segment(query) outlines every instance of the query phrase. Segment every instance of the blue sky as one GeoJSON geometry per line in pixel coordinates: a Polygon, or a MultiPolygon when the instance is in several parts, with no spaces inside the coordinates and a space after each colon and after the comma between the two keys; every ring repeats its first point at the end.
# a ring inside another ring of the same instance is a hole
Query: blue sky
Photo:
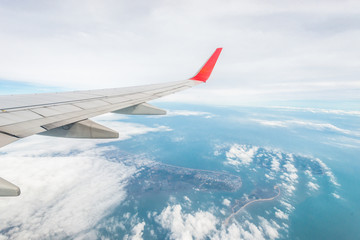
{"type": "MultiPolygon", "coordinates": [[[[210,81],[204,86],[169,97],[167,101],[180,101],[201,103],[235,105],[259,105],[278,104],[284,102],[322,102],[335,103],[342,102],[343,108],[350,102],[356,104],[359,100],[360,86],[359,75],[360,5],[358,1],[306,1],[291,2],[282,0],[274,2],[264,1],[206,0],[192,1],[110,1],[93,1],[4,1],[0,5],[0,80],[23,82],[62,90],[89,89],[127,86],[186,79],[192,76],[210,55],[216,47],[225,47],[210,81]]],[[[8,83],[1,82],[3,90],[8,83]]],[[[18,93],[24,91],[18,89],[13,93],[18,93]]]]}

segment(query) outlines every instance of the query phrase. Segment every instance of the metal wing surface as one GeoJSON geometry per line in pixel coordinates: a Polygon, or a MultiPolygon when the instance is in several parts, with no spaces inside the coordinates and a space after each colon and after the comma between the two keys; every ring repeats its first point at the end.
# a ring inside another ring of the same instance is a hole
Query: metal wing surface
{"type": "MultiPolygon", "coordinates": [[[[157,108],[146,103],[149,101],[184,90],[207,81],[213,69],[222,49],[218,48],[195,76],[191,79],[166,83],[155,84],[133,87],[83,91],[79,91],[55,93],[30,94],[18,95],[6,95],[0,96],[0,147],[4,146],[22,138],[36,134],[40,134],[52,136],[82,138],[118,138],[118,133],[104,126],[97,124],[89,119],[93,117],[110,112],[126,114],[164,114],[167,112],[157,108]]],[[[0,196],[4,196],[19,195],[21,190],[12,186],[12,184],[0,178],[0,196]]]]}

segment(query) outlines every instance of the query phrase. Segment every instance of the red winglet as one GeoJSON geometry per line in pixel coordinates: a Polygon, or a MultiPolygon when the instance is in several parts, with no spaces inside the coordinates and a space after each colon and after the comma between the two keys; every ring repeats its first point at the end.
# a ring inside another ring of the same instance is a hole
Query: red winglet
{"type": "Polygon", "coordinates": [[[208,60],[196,75],[189,80],[194,80],[199,81],[206,82],[210,76],[215,65],[220,54],[222,50],[222,48],[217,48],[210,58],[208,60]]]}

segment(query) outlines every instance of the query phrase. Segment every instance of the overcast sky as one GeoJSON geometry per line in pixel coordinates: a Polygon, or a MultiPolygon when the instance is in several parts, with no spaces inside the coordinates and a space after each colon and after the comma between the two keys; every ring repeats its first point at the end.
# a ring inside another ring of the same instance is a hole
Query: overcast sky
{"type": "Polygon", "coordinates": [[[360,100],[360,1],[253,1],[209,0],[161,1],[113,1],[109,0],[89,1],[30,1],[0,0],[0,80],[27,82],[57,87],[70,90],[118,87],[186,79],[194,75],[206,60],[217,47],[225,48],[207,85],[185,92],[164,99],[170,101],[181,101],[215,102],[223,104],[238,104],[301,100],[332,101],[360,100]]]}

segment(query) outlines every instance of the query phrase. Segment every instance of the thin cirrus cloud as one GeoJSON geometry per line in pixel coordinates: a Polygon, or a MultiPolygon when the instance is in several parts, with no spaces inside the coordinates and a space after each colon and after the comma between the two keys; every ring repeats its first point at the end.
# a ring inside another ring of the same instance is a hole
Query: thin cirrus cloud
{"type": "Polygon", "coordinates": [[[360,95],[358,57],[360,52],[359,15],[360,4],[356,1],[302,1],[296,4],[285,1],[270,4],[266,1],[227,1],[225,5],[221,0],[203,1],[181,1],[173,3],[161,1],[95,1],[54,1],[47,3],[36,1],[30,1],[25,4],[14,1],[10,1],[0,4],[0,67],[0,79],[45,84],[67,89],[106,88],[187,79],[192,76],[216,47],[225,47],[209,84],[189,93],[181,93],[169,99],[173,101],[190,101],[227,104],[264,103],[268,101],[316,99],[320,100],[358,100],[360,95]]]}
{"type": "Polygon", "coordinates": [[[306,128],[321,131],[328,131],[335,132],[351,136],[359,136],[360,134],[359,132],[347,130],[347,129],[340,128],[330,123],[318,122],[303,120],[270,120],[256,119],[252,119],[250,120],[258,123],[262,125],[273,127],[291,128],[295,127],[306,128]]]}

